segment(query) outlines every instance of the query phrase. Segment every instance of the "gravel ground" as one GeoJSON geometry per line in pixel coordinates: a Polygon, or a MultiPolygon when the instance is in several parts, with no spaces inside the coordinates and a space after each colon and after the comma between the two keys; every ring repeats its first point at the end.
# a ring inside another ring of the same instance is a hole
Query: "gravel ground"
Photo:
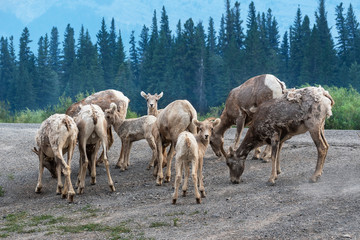
{"type": "MultiPolygon", "coordinates": [[[[116,192],[110,193],[104,166],[97,167],[97,185],[91,185],[87,175],[84,194],[74,196],[74,203],[70,204],[55,193],[56,189],[56,181],[46,169],[44,172],[42,193],[36,195],[35,190],[38,174],[38,157],[30,151],[35,145],[35,134],[40,124],[0,124],[0,161],[2,165],[0,175],[0,238],[15,239],[347,239],[360,239],[360,166],[359,162],[360,148],[359,131],[348,131],[326,130],[325,134],[330,146],[323,173],[318,183],[309,183],[309,179],[315,169],[317,154],[316,148],[308,134],[297,136],[286,142],[281,155],[282,172],[274,187],[266,184],[271,172],[271,164],[248,158],[243,176],[243,182],[237,185],[231,184],[227,167],[223,159],[217,159],[209,146],[204,161],[204,179],[207,196],[200,204],[196,204],[191,178],[187,197],[179,197],[177,205],[172,205],[174,170],[172,176],[172,182],[157,187],[151,171],[145,170],[151,157],[151,151],[144,140],[134,143],[130,158],[131,166],[126,172],[114,168],[120,151],[120,141],[117,137],[109,153],[112,177],[115,183],[116,192]]],[[[77,148],[72,163],[72,179],[74,184],[79,169],[78,162],[79,154],[77,148]]],[[[229,146],[236,132],[232,129],[225,134],[225,145],[229,146]]]]}

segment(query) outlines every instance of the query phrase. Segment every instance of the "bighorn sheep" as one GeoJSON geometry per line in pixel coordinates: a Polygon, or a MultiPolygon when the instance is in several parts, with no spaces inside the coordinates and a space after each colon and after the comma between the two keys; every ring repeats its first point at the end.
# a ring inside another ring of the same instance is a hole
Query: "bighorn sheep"
{"type": "Polygon", "coordinates": [[[87,105],[82,106],[79,112],[74,119],[76,123],[79,130],[78,141],[79,139],[80,162],[78,178],[77,184],[78,188],[78,194],[82,194],[84,190],[85,184],[86,170],[89,164],[89,159],[90,157],[91,181],[92,185],[96,183],[96,156],[101,142],[103,150],[104,157],[103,155],[104,163],[106,168],[109,185],[111,191],[116,191],[110,174],[109,168],[109,164],[107,158],[107,132],[108,126],[105,117],[104,113],[99,106],[94,104],[87,105]]]}
{"type": "MultiPolygon", "coordinates": [[[[99,106],[103,111],[110,108],[110,103],[114,102],[117,106],[117,110],[121,118],[125,120],[127,112],[128,106],[130,101],[122,92],[110,89],[110,90],[101,91],[93,94],[76,103],[73,104],[67,109],[66,114],[74,118],[79,112],[82,106],[90,104],[95,104],[99,106]]],[[[110,149],[114,141],[110,125],[107,130],[108,136],[108,148],[110,149]]],[[[101,163],[103,158],[103,152],[96,163],[101,163]]]]}
{"type": "Polygon", "coordinates": [[[176,100],[170,104],[160,112],[153,127],[153,134],[157,147],[157,155],[158,167],[156,184],[161,186],[163,179],[163,172],[162,168],[163,164],[163,159],[165,154],[166,146],[171,142],[171,146],[167,158],[167,168],[166,173],[165,182],[169,182],[171,177],[171,161],[174,155],[174,151],[176,144],[178,136],[180,133],[186,130],[196,135],[197,130],[196,127],[192,121],[197,118],[197,113],[193,106],[186,100],[176,100]]]}
{"type": "Polygon", "coordinates": [[[157,92],[155,95],[151,95],[150,93],[146,94],[145,92],[141,91],[141,95],[146,101],[147,99],[147,113],[148,115],[152,115],[156,117],[157,117],[160,112],[163,109],[158,110],[158,100],[163,96],[163,92],[161,92],[158,96],[157,92]]]}
{"type": "Polygon", "coordinates": [[[278,174],[281,174],[280,163],[280,152],[284,142],[293,136],[309,131],[318,151],[318,158],[315,172],[311,178],[311,182],[316,182],[321,175],[325,159],[329,146],[324,135],[324,129],[325,119],[332,115],[331,109],[334,103],[329,93],[320,87],[307,87],[302,89],[290,90],[280,98],[271,100],[260,105],[253,117],[253,122],[240,146],[235,153],[230,147],[230,153],[227,157],[226,162],[229,168],[231,182],[236,183],[240,183],[240,177],[244,171],[245,161],[248,154],[253,148],[266,144],[271,144],[272,150],[271,158],[272,160],[272,170],[269,182],[274,184],[278,174]]]}
{"type": "MultiPolygon", "coordinates": [[[[219,157],[226,154],[223,147],[224,143],[223,139],[225,131],[235,124],[236,124],[237,130],[234,142],[234,149],[238,146],[243,128],[251,124],[253,118],[254,110],[261,104],[271,99],[278,98],[282,96],[286,88],[285,84],[274,76],[269,74],[262,75],[256,76],[248,80],[241,85],[231,90],[226,101],[224,110],[221,115],[221,122],[214,130],[214,132],[210,140],[210,144],[215,154],[219,157]]],[[[255,151],[254,158],[258,159],[260,151],[258,147],[255,151]]],[[[268,147],[262,155],[264,161],[267,154],[270,149],[268,147]]]]}
{"type": "Polygon", "coordinates": [[[73,119],[65,114],[54,114],[44,121],[42,123],[35,137],[36,142],[39,149],[34,148],[34,152],[39,156],[39,171],[38,182],[34,192],[40,193],[42,188],[42,177],[44,166],[50,166],[50,169],[48,168],[52,174],[52,176],[56,176],[58,181],[56,193],[60,194],[62,189],[62,196],[64,199],[67,194],[68,201],[72,203],[75,193],[71,181],[71,162],[75,147],[78,133],[78,129],[73,119]],[[61,172],[63,172],[65,176],[65,184],[63,188],[61,177],[61,172]],[[62,155],[68,152],[68,158],[66,163],[62,155]],[[56,165],[56,171],[54,171],[54,165],[56,165]]]}
{"type": "Polygon", "coordinates": [[[203,159],[211,135],[214,127],[220,123],[220,119],[216,119],[214,122],[207,120],[200,122],[195,119],[194,118],[193,122],[200,131],[195,135],[189,132],[185,131],[181,133],[178,138],[176,146],[175,165],[176,172],[175,183],[175,187],[172,204],[176,204],[178,196],[179,187],[182,180],[182,174],[184,169],[185,173],[185,179],[183,185],[183,196],[186,196],[188,180],[190,172],[189,168],[191,163],[192,173],[192,177],[194,185],[195,194],[196,202],[201,203],[199,191],[201,192],[201,197],[205,197],[205,190],[203,180],[202,170],[203,166],[203,159]],[[198,187],[198,182],[199,183],[199,190],[198,187]]]}
{"type": "Polygon", "coordinates": [[[154,162],[157,156],[156,152],[156,148],[155,139],[152,134],[152,127],[156,120],[156,117],[149,115],[134,119],[122,119],[120,115],[116,110],[116,103],[111,103],[109,109],[105,110],[106,119],[109,125],[113,125],[115,131],[121,139],[122,146],[118,162],[117,163],[117,167],[121,168],[121,170],[126,170],[129,165],[129,158],[131,147],[133,142],[134,142],[145,138],[153,152],[151,161],[149,165],[148,169],[155,164],[154,162]]]}

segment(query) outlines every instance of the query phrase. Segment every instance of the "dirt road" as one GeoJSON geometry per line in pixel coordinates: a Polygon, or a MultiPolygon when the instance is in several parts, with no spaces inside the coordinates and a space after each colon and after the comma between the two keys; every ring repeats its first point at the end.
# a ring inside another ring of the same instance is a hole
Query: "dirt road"
{"type": "MultiPolygon", "coordinates": [[[[281,165],[282,171],[275,186],[268,186],[266,182],[270,175],[271,164],[248,159],[243,177],[243,182],[237,185],[231,185],[227,166],[223,160],[218,160],[209,146],[204,161],[204,179],[207,196],[200,204],[196,204],[191,180],[189,185],[188,196],[179,198],[177,206],[171,204],[173,190],[174,170],[171,182],[157,187],[151,171],[145,170],[151,157],[151,151],[144,140],[134,143],[130,158],[131,167],[124,172],[114,168],[120,151],[120,141],[117,137],[109,153],[112,175],[117,192],[110,193],[104,166],[97,168],[97,185],[91,185],[87,175],[84,195],[75,195],[73,204],[69,204],[56,193],[56,181],[46,169],[44,173],[42,194],[36,194],[35,190],[38,174],[38,158],[30,149],[35,146],[35,134],[40,124],[0,124],[0,166],[0,238],[15,239],[340,239],[344,238],[360,239],[360,142],[359,131],[343,131],[327,130],[325,134],[330,146],[322,177],[317,183],[309,183],[309,179],[315,169],[317,154],[316,148],[308,134],[297,136],[285,143],[281,156],[281,165]]],[[[78,171],[78,151],[77,149],[72,164],[72,179],[74,184],[78,171]]],[[[225,145],[229,146],[234,136],[234,128],[226,132],[225,145]]]]}

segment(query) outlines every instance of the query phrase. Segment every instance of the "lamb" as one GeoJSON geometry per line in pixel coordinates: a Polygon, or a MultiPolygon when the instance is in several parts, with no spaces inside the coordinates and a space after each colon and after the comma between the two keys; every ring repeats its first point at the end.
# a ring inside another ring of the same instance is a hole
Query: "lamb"
{"type": "Polygon", "coordinates": [[[195,109],[188,100],[176,100],[163,109],[157,117],[156,121],[154,124],[152,132],[155,138],[157,153],[157,158],[158,164],[156,185],[162,185],[163,177],[163,173],[162,169],[166,147],[167,145],[172,144],[166,158],[167,167],[166,172],[165,182],[169,182],[171,178],[171,161],[174,156],[174,150],[176,145],[177,139],[180,133],[186,130],[194,134],[198,133],[196,127],[193,122],[193,119],[197,119],[197,113],[195,109]]]}
{"type": "Polygon", "coordinates": [[[269,180],[269,184],[275,184],[275,181],[281,172],[280,165],[280,152],[284,142],[294,136],[309,131],[312,138],[317,148],[318,154],[316,169],[311,178],[311,182],[316,182],[321,175],[323,167],[329,146],[325,138],[324,131],[325,120],[332,115],[331,109],[334,104],[334,101],[328,92],[321,87],[308,87],[294,90],[288,90],[286,94],[280,98],[274,99],[260,105],[253,117],[253,122],[240,146],[235,152],[230,146],[230,153],[227,157],[226,162],[230,171],[230,178],[232,183],[239,183],[242,174],[244,170],[246,157],[251,150],[266,143],[271,144],[272,150],[271,158],[272,160],[272,171],[269,180]]]}
{"type": "Polygon", "coordinates": [[[67,195],[68,202],[73,202],[73,197],[75,194],[71,181],[71,162],[76,144],[78,132],[78,129],[73,119],[65,114],[54,114],[42,122],[41,126],[36,135],[35,140],[39,149],[34,148],[34,152],[39,156],[39,171],[38,182],[34,192],[40,193],[42,188],[42,178],[44,166],[47,166],[53,177],[56,176],[58,180],[56,194],[61,194],[64,199],[67,195]],[[61,177],[61,172],[63,172],[65,176],[65,184],[63,189],[61,177]],[[66,163],[62,155],[68,152],[68,158],[66,163]]]}
{"type": "Polygon", "coordinates": [[[183,190],[183,196],[186,196],[188,180],[190,172],[189,168],[191,163],[192,171],[192,177],[194,185],[196,201],[199,205],[201,202],[199,191],[200,188],[201,196],[203,199],[205,196],[205,190],[203,180],[202,170],[203,166],[203,159],[211,135],[214,127],[220,123],[220,119],[216,119],[214,122],[207,120],[200,122],[195,119],[193,119],[194,126],[195,124],[200,131],[195,135],[189,132],[185,131],[181,133],[178,138],[176,146],[175,166],[176,172],[175,183],[175,187],[172,204],[176,204],[178,196],[179,187],[182,180],[182,173],[185,169],[185,178],[182,190],[183,190]],[[198,188],[198,182],[199,184],[199,190],[198,188]]]}
{"type": "MultiPolygon", "coordinates": [[[[66,114],[74,118],[80,111],[82,106],[90,104],[96,104],[104,111],[110,107],[110,103],[114,102],[117,106],[117,109],[122,119],[126,118],[127,111],[130,100],[121,92],[116,90],[108,89],[110,90],[101,91],[93,94],[76,103],[73,104],[67,109],[66,114]]],[[[110,125],[107,130],[108,142],[108,148],[110,149],[114,141],[110,125]]],[[[104,154],[103,152],[96,163],[102,163],[104,154]]]]}
{"type": "Polygon", "coordinates": [[[163,92],[162,92],[158,95],[156,92],[155,95],[151,95],[150,93],[146,94],[145,92],[141,91],[141,93],[140,93],[143,98],[147,100],[147,113],[148,115],[152,115],[156,117],[157,117],[160,112],[163,109],[158,110],[158,100],[163,96],[163,92]]]}
{"type": "Polygon", "coordinates": [[[149,170],[154,164],[154,162],[157,156],[156,152],[156,148],[155,139],[152,134],[152,127],[156,120],[156,117],[149,115],[134,119],[122,119],[118,112],[116,110],[116,103],[111,103],[109,109],[105,110],[106,119],[109,125],[113,125],[115,131],[121,139],[122,145],[120,155],[118,160],[117,165],[122,171],[126,170],[129,165],[129,157],[133,141],[134,142],[145,138],[149,145],[152,150],[152,158],[148,168],[149,170]]]}
{"type": "Polygon", "coordinates": [[[79,134],[78,138],[79,140],[80,162],[80,166],[77,183],[78,187],[78,194],[82,194],[85,186],[85,182],[86,170],[89,164],[89,159],[90,157],[91,183],[93,186],[96,182],[96,156],[101,143],[103,149],[104,157],[103,157],[108,179],[110,189],[112,192],[116,190],[115,189],[110,173],[109,168],[109,164],[107,158],[107,130],[108,126],[105,117],[104,113],[99,106],[94,104],[82,106],[79,112],[74,119],[76,123],[79,130],[79,134]]]}
{"type": "MultiPolygon", "coordinates": [[[[214,130],[214,132],[210,140],[210,144],[215,154],[219,157],[223,154],[225,156],[226,154],[223,147],[224,143],[223,137],[226,130],[230,128],[234,124],[236,124],[237,130],[234,142],[234,148],[238,147],[243,127],[251,125],[255,109],[263,103],[271,99],[278,98],[282,96],[286,88],[285,84],[274,76],[269,74],[262,75],[256,76],[248,80],[241,85],[231,90],[226,101],[224,110],[221,115],[221,122],[214,130]]],[[[259,159],[260,148],[256,148],[254,156],[254,159],[259,159]]],[[[261,156],[266,162],[266,157],[270,149],[268,147],[261,156]]]]}

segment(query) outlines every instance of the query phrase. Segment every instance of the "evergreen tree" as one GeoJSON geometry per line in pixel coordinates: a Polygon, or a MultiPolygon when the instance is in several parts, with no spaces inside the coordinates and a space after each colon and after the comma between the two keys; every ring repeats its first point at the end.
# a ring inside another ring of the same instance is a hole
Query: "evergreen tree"
{"type": "Polygon", "coordinates": [[[30,35],[27,27],[25,27],[22,33],[20,38],[19,57],[19,67],[17,79],[15,87],[15,100],[14,105],[16,110],[22,110],[26,108],[26,107],[33,108],[35,107],[35,95],[33,85],[33,78],[32,80],[33,72],[33,68],[32,66],[34,58],[29,46],[30,41],[30,35]]]}
{"type": "Polygon", "coordinates": [[[288,33],[289,32],[285,31],[282,41],[280,51],[280,57],[279,70],[280,68],[279,77],[280,79],[288,84],[289,78],[290,78],[289,69],[289,60],[290,62],[289,50],[290,46],[289,45],[288,33]]]}
{"type": "Polygon", "coordinates": [[[216,31],[215,31],[213,18],[210,17],[209,20],[209,24],[207,38],[207,47],[211,53],[215,53],[216,51],[216,31]]]}
{"type": "Polygon", "coordinates": [[[135,39],[134,32],[133,30],[130,37],[129,45],[130,43],[130,52],[129,50],[130,59],[129,57],[130,63],[130,67],[132,72],[133,80],[136,86],[139,86],[138,77],[139,79],[139,63],[138,56],[135,39]]]}
{"type": "Polygon", "coordinates": [[[289,61],[290,67],[290,71],[291,75],[289,83],[290,87],[300,86],[301,84],[299,79],[300,77],[303,59],[304,57],[302,42],[302,16],[300,8],[298,8],[294,22],[290,29],[290,63],[289,61]]]}
{"type": "Polygon", "coordinates": [[[348,31],[346,24],[345,19],[343,12],[344,11],[343,4],[344,3],[340,3],[336,8],[336,27],[338,32],[338,36],[336,38],[338,39],[337,48],[337,53],[342,66],[343,62],[347,65],[349,64],[348,59],[348,44],[349,40],[348,31]]]}
{"type": "Polygon", "coordinates": [[[59,36],[58,29],[55,27],[53,27],[51,31],[50,42],[50,47],[49,51],[50,57],[50,65],[54,72],[59,73],[60,69],[60,57],[59,40],[59,36]]]}
{"type": "Polygon", "coordinates": [[[63,46],[63,55],[62,72],[61,81],[62,91],[65,96],[68,96],[73,97],[77,94],[76,87],[76,61],[75,48],[74,29],[68,24],[65,30],[63,46]]]}
{"type": "Polygon", "coordinates": [[[12,58],[10,53],[8,39],[6,38],[1,37],[0,42],[0,101],[9,101],[11,105],[12,102],[13,104],[13,98],[15,93],[14,90],[14,83],[16,79],[16,70],[15,59],[12,58]]]}
{"type": "Polygon", "coordinates": [[[96,36],[97,36],[97,42],[99,53],[100,62],[102,67],[103,77],[105,84],[105,88],[110,88],[112,85],[112,80],[113,82],[112,76],[113,72],[112,67],[112,62],[110,46],[109,34],[107,30],[106,24],[104,18],[103,18],[101,23],[101,27],[99,31],[96,36]]]}
{"type": "Polygon", "coordinates": [[[138,43],[139,47],[137,48],[138,52],[139,60],[139,76],[140,88],[145,91],[147,91],[148,85],[149,84],[148,79],[148,75],[150,71],[150,67],[149,62],[147,60],[149,53],[149,28],[148,28],[144,25],[141,32],[140,37],[140,39],[138,43]]]}
{"type": "Polygon", "coordinates": [[[240,17],[240,4],[237,0],[233,9],[234,26],[234,30],[235,38],[238,50],[239,49],[243,49],[244,41],[244,34],[242,24],[243,22],[240,17]]]}
{"type": "Polygon", "coordinates": [[[226,38],[225,23],[225,19],[224,15],[222,15],[220,23],[220,27],[218,39],[218,46],[217,44],[218,53],[222,56],[223,56],[225,49],[224,51],[226,44],[226,38]]]}
{"type": "Polygon", "coordinates": [[[109,78],[110,78],[109,82],[110,82],[108,87],[113,89],[114,79],[117,71],[116,66],[116,60],[117,46],[116,41],[117,37],[116,34],[115,23],[114,18],[112,18],[111,23],[109,37],[109,46],[110,62],[109,71],[111,71],[109,78]]]}
{"type": "Polygon", "coordinates": [[[359,23],[357,20],[351,4],[350,4],[347,12],[346,19],[346,25],[348,36],[348,53],[349,57],[348,64],[352,63],[355,61],[360,62],[360,34],[359,23]]]}
{"type": "Polygon", "coordinates": [[[206,39],[204,27],[200,21],[196,26],[195,31],[195,40],[196,50],[198,53],[196,57],[197,57],[197,62],[198,68],[196,72],[195,78],[196,84],[196,89],[195,96],[197,96],[196,102],[195,103],[196,108],[199,112],[204,113],[207,109],[206,91],[205,86],[206,88],[205,75],[205,66],[206,48],[205,37],[206,39]]]}

